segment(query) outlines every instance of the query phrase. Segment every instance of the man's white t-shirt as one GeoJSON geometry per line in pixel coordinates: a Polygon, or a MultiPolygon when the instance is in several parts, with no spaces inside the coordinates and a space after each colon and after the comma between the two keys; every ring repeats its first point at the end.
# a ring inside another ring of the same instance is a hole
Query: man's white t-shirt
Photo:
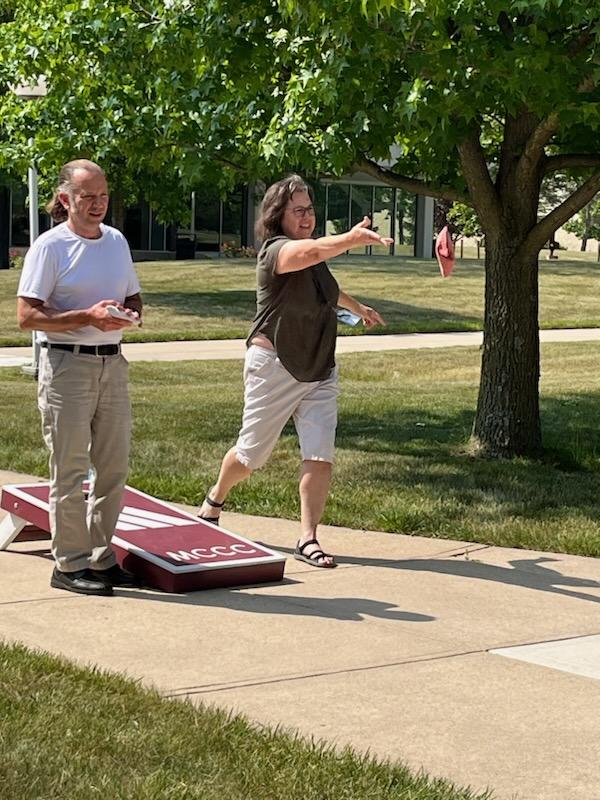
{"type": "MultiPolygon", "coordinates": [[[[141,290],[133,264],[127,239],[116,229],[101,223],[101,238],[89,239],[77,235],[63,222],[39,236],[26,254],[17,294],[22,297],[42,300],[48,307],[61,311],[86,309],[103,300],[115,300],[120,303],[141,290]]],[[[58,343],[89,344],[93,345],[118,343],[121,339],[121,330],[102,331],[93,326],[84,326],[70,331],[54,332],[38,331],[37,340],[58,343]]]]}

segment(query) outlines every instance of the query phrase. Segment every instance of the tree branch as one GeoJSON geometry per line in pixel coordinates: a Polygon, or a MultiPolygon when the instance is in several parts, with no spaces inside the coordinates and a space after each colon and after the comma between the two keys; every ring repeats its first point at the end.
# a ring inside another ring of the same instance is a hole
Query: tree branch
{"type": "Polygon", "coordinates": [[[559,154],[547,157],[544,164],[544,174],[560,171],[564,169],[580,167],[596,167],[600,166],[600,155],[592,154],[580,154],[575,153],[571,154],[559,154]]]}
{"type": "Polygon", "coordinates": [[[230,167],[240,172],[244,169],[242,166],[224,157],[219,155],[220,156],[213,156],[213,159],[218,162],[230,167]]]}
{"type": "Polygon", "coordinates": [[[574,58],[577,55],[585,50],[595,39],[595,32],[591,29],[585,29],[580,32],[578,37],[572,42],[568,50],[570,58],[574,58]]]}
{"type": "Polygon", "coordinates": [[[500,207],[497,194],[489,173],[484,151],[479,138],[479,130],[472,132],[463,142],[458,145],[458,149],[465,179],[472,199],[472,204],[476,210],[485,233],[487,234],[497,226],[500,216],[500,207]]]}
{"type": "Polygon", "coordinates": [[[555,232],[559,228],[586,205],[600,190],[600,170],[592,176],[561,204],[538,222],[528,235],[523,245],[523,249],[538,253],[545,243],[555,232]]]}
{"type": "Polygon", "coordinates": [[[472,206],[472,201],[469,196],[461,193],[449,187],[435,186],[419,179],[410,178],[396,173],[392,170],[382,167],[374,161],[363,156],[355,163],[355,169],[363,171],[388,185],[420,195],[429,196],[461,203],[472,206]]]}
{"type": "MultiPolygon", "coordinates": [[[[532,133],[527,142],[517,168],[525,177],[531,174],[532,170],[536,168],[544,154],[545,146],[560,128],[560,117],[558,113],[554,112],[543,118],[532,133]]],[[[598,83],[593,76],[586,76],[577,87],[577,93],[586,93],[592,91],[598,83]]],[[[586,34],[582,34],[577,44],[583,46],[588,40],[586,34]]]]}
{"type": "Polygon", "coordinates": [[[544,153],[544,147],[552,137],[560,129],[560,122],[558,113],[552,113],[538,124],[529,138],[527,142],[520,160],[519,168],[522,162],[527,162],[532,166],[536,164],[544,153]]]}
{"type": "Polygon", "coordinates": [[[153,12],[150,11],[145,8],[136,0],[132,0],[132,8],[136,10],[140,15],[147,19],[149,23],[153,23],[155,24],[164,21],[163,19],[153,12]]]}

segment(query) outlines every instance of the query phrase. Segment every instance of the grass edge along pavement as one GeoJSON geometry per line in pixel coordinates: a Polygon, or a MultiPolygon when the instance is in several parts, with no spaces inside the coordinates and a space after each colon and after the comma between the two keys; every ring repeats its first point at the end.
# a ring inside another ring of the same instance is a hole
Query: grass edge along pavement
{"type": "Polygon", "coordinates": [[[163,698],[157,691],[141,687],[136,681],[95,668],[82,668],[58,657],[0,641],[0,782],[3,800],[92,800],[97,797],[118,800],[314,800],[492,800],[491,792],[477,793],[456,787],[447,781],[411,771],[399,763],[379,761],[368,754],[360,755],[349,748],[337,749],[323,742],[306,740],[292,732],[255,725],[240,716],[184,700],[163,698]]]}

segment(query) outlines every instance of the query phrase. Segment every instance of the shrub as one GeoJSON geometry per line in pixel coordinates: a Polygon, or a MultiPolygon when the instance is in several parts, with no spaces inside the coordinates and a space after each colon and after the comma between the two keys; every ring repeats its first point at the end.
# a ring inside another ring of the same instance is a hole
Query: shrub
{"type": "Polygon", "coordinates": [[[9,267],[17,269],[22,269],[23,265],[24,257],[21,251],[14,248],[9,249],[9,267]]]}
{"type": "Polygon", "coordinates": [[[255,248],[251,246],[238,246],[233,242],[223,242],[221,246],[221,254],[227,257],[235,257],[256,258],[257,252],[255,248]]]}

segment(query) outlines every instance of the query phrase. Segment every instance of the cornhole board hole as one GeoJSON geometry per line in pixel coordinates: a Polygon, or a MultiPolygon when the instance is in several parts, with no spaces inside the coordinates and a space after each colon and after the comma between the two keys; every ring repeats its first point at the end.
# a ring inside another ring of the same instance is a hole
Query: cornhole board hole
{"type": "MultiPolygon", "coordinates": [[[[198,518],[171,505],[130,487],[125,487],[123,505],[112,543],[119,564],[140,577],[148,585],[170,593],[280,581],[283,577],[285,557],[279,553],[198,518]]],[[[49,532],[49,483],[4,485],[0,502],[0,507],[8,512],[0,527],[0,550],[4,550],[16,539],[39,538],[39,530],[49,532]]]]}

